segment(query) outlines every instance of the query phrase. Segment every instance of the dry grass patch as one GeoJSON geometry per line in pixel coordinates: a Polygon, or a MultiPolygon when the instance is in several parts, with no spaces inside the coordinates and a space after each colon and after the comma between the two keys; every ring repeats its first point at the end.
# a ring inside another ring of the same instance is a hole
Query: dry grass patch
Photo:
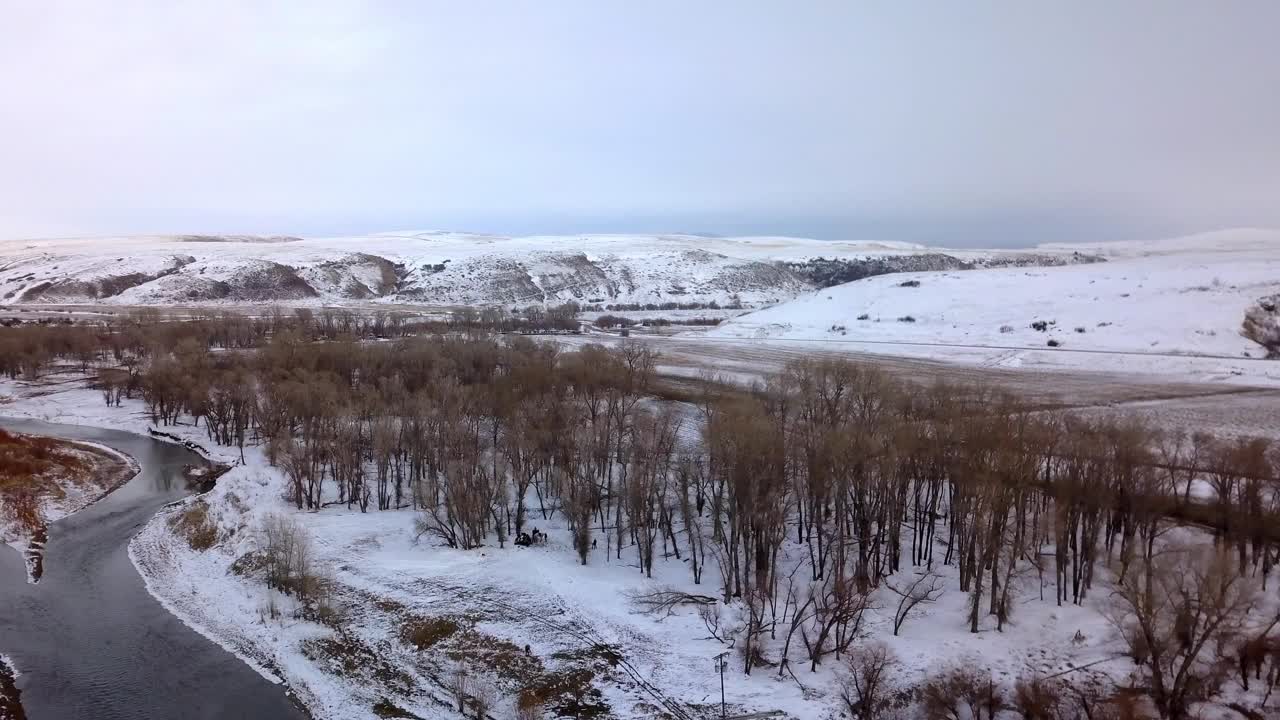
{"type": "Polygon", "coordinates": [[[552,654],[558,666],[549,669],[540,657],[510,641],[477,630],[475,618],[464,616],[446,616],[434,617],[412,616],[402,622],[399,633],[402,642],[419,650],[438,654],[479,675],[491,678],[505,691],[517,694],[521,705],[533,717],[544,709],[558,716],[588,718],[607,717],[611,709],[595,685],[596,678],[605,673],[622,658],[617,649],[607,645],[598,645],[552,654]]]}
{"type": "Polygon", "coordinates": [[[42,504],[49,499],[57,500],[66,496],[61,482],[84,482],[92,479],[92,472],[85,454],[67,443],[49,438],[22,435],[0,430],[0,510],[6,519],[14,522],[28,532],[33,532],[41,526],[42,504]]]}
{"type": "Polygon", "coordinates": [[[444,651],[453,660],[482,666],[492,672],[500,678],[517,681],[542,673],[544,669],[540,659],[511,642],[483,633],[472,628],[466,628],[452,634],[451,639],[444,651]]]}
{"type": "Polygon", "coordinates": [[[459,620],[451,617],[432,617],[428,618],[414,617],[407,620],[401,625],[400,634],[401,640],[419,650],[426,650],[455,634],[460,628],[459,620]]]}
{"type": "Polygon", "coordinates": [[[396,705],[388,699],[384,698],[374,704],[372,710],[375,715],[380,718],[407,718],[413,720],[421,720],[420,716],[411,713],[396,705]]]}
{"type": "Polygon", "coordinates": [[[305,656],[333,673],[357,682],[376,682],[380,688],[406,695],[413,692],[415,684],[411,676],[394,665],[354,636],[338,630],[332,637],[309,639],[302,644],[302,651],[305,656]]]}
{"type": "Polygon", "coordinates": [[[591,646],[569,651],[562,651],[552,654],[553,659],[571,662],[597,662],[604,663],[611,667],[616,666],[622,659],[622,654],[616,647],[606,644],[596,644],[591,646]]]}
{"type": "Polygon", "coordinates": [[[562,670],[544,672],[527,685],[520,693],[520,702],[531,707],[543,707],[551,709],[558,717],[599,718],[610,716],[610,707],[604,700],[600,691],[594,687],[595,671],[583,668],[571,668],[562,670]]]}
{"type": "Polygon", "coordinates": [[[259,551],[249,551],[235,559],[230,567],[231,572],[237,576],[246,577],[254,577],[263,574],[267,568],[268,560],[264,552],[259,551]]]}
{"type": "Polygon", "coordinates": [[[386,598],[375,598],[372,602],[375,608],[383,612],[391,614],[399,614],[405,612],[406,608],[404,604],[394,600],[386,598]]]}
{"type": "Polygon", "coordinates": [[[218,539],[217,527],[209,516],[209,509],[207,503],[202,500],[197,500],[170,518],[169,523],[172,530],[185,539],[193,550],[204,551],[215,545],[218,539]]]}

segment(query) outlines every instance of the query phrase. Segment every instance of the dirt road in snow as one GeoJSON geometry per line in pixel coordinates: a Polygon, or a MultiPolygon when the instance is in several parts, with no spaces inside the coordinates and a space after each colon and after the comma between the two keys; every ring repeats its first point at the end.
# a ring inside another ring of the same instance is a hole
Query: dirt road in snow
{"type": "MultiPolygon", "coordinates": [[[[1171,375],[1137,372],[1006,367],[995,364],[949,362],[858,351],[854,346],[837,348],[779,341],[721,341],[714,338],[635,336],[626,341],[646,343],[661,353],[660,370],[665,376],[695,378],[709,371],[733,382],[748,383],[780,370],[791,360],[826,356],[850,358],[879,366],[897,378],[923,382],[943,381],[984,384],[1009,390],[1045,408],[1074,409],[1098,416],[1115,417],[1136,413],[1166,428],[1202,429],[1223,435],[1260,435],[1280,438],[1280,388],[1223,382],[1186,380],[1171,375]]],[[[594,342],[607,345],[624,341],[605,334],[556,338],[565,346],[572,347],[594,342]]]]}

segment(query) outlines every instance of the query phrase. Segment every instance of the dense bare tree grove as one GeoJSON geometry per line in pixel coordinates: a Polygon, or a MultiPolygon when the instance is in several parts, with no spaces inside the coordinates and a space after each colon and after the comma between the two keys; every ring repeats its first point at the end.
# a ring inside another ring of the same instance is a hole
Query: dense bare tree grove
{"type": "MultiPolygon", "coordinates": [[[[400,315],[300,314],[253,318],[229,315],[173,323],[149,314],[93,325],[0,329],[0,372],[35,379],[54,361],[93,373],[108,405],[139,396],[155,424],[194,423],[225,446],[261,445],[287,480],[287,500],[305,511],[337,505],[369,512],[408,508],[417,513],[418,535],[461,550],[517,542],[536,524],[566,524],[579,562],[626,560],[648,576],[660,562],[683,562],[695,584],[711,583],[723,603],[741,603],[746,625],[735,639],[745,673],[766,664],[786,673],[798,659],[813,669],[833,659],[845,662],[861,637],[865,612],[889,601],[895,631],[944,591],[965,593],[969,630],[1004,629],[1020,600],[1083,604],[1107,577],[1114,622],[1149,680],[1149,696],[1161,717],[1181,718],[1206,691],[1206,658],[1236,658],[1243,682],[1280,682],[1280,639],[1248,622],[1260,584],[1280,556],[1280,451],[1268,441],[1166,433],[1136,419],[1117,421],[1046,412],[990,388],[895,381],[872,365],[827,359],[797,360],[760,387],[734,392],[709,383],[701,395],[682,403],[656,397],[656,356],[645,344],[566,351],[524,338],[497,338],[465,324],[429,324],[400,315]],[[1190,526],[1207,528],[1214,541],[1194,553],[1169,540],[1190,526]]],[[[870,718],[884,708],[883,651],[854,653],[857,670],[844,698],[851,712],[870,718]]],[[[1049,685],[1026,681],[1011,700],[1023,707],[1067,707],[1046,697],[1049,685]]],[[[1023,717],[1071,718],[1085,715],[1029,709],[1023,717]]],[[[939,689],[939,718],[960,702],[939,689]]],[[[996,699],[974,695],[971,717],[996,699]]],[[[720,637],[712,610],[703,610],[711,635],[720,637]]]]}

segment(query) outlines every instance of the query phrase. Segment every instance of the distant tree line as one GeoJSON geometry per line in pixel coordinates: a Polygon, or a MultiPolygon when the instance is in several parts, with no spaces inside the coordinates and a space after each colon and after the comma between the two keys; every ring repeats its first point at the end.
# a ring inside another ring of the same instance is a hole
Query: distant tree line
{"type": "Polygon", "coordinates": [[[722,304],[714,300],[703,302],[685,302],[667,301],[659,303],[589,303],[581,306],[581,310],[587,312],[600,312],[605,311],[614,312],[659,311],[741,309],[742,305],[739,297],[735,293],[726,304],[722,304]]]}

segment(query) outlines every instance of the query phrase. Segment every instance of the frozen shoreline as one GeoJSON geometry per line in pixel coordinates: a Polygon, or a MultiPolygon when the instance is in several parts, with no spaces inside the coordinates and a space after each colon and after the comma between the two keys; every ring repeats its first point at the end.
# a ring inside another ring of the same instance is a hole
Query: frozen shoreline
{"type": "Polygon", "coordinates": [[[241,648],[228,642],[225,638],[206,625],[194,611],[194,606],[174,602],[179,595],[171,585],[173,578],[165,573],[174,573],[173,569],[163,567],[160,558],[164,558],[169,551],[168,543],[175,538],[165,525],[167,520],[175,510],[185,506],[190,501],[184,501],[167,507],[154,515],[152,519],[140,529],[128,546],[128,553],[130,560],[143,581],[148,593],[167,610],[194,631],[238,658],[267,680],[275,684],[285,683],[283,679],[241,648]]]}

